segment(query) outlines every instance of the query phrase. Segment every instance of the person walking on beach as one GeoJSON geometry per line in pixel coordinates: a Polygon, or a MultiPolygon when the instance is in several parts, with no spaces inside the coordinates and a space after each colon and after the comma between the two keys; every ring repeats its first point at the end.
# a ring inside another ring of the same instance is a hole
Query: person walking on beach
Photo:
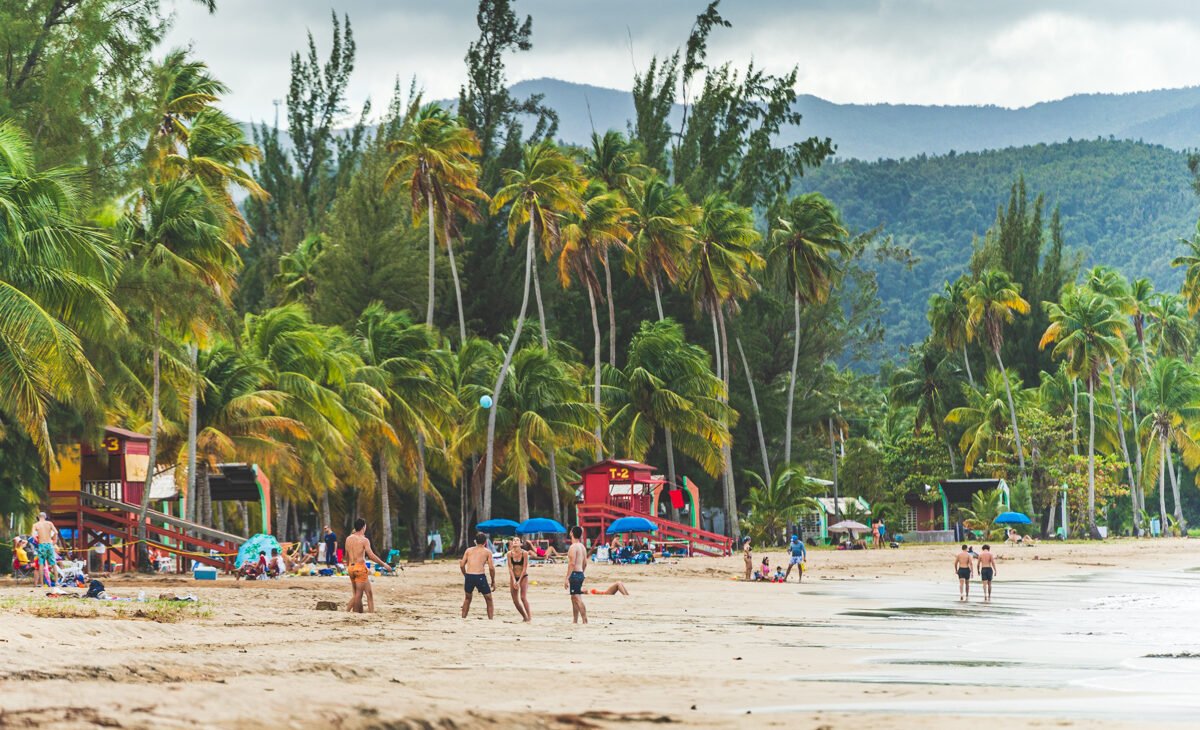
{"type": "Polygon", "coordinates": [[[466,618],[469,612],[474,591],[477,590],[483,595],[486,605],[488,620],[494,619],[494,605],[492,595],[495,583],[495,566],[492,552],[486,545],[489,539],[485,533],[477,532],[474,538],[474,545],[466,550],[460,560],[460,569],[464,577],[465,596],[461,611],[462,618],[466,618]],[[485,575],[485,568],[491,576],[485,575]]]}
{"type": "Polygon", "coordinates": [[[579,525],[574,525],[570,531],[571,543],[567,555],[568,570],[563,586],[568,589],[572,605],[573,623],[588,623],[586,611],[583,601],[583,586],[587,561],[587,553],[582,541],[583,531],[579,525]]]}
{"type": "Polygon", "coordinates": [[[323,539],[325,554],[325,563],[328,568],[332,569],[336,569],[338,563],[337,556],[337,536],[328,526],[324,526],[323,531],[323,539]]]}
{"type": "Polygon", "coordinates": [[[36,539],[37,545],[36,554],[38,561],[38,569],[35,573],[35,587],[42,585],[44,576],[47,581],[50,575],[48,571],[56,565],[55,554],[55,542],[58,536],[57,529],[44,512],[40,512],[38,521],[32,527],[31,533],[36,539]]]}
{"type": "Polygon", "coordinates": [[[347,566],[347,573],[352,583],[352,597],[346,608],[352,612],[363,613],[363,599],[365,594],[367,602],[366,612],[374,613],[373,595],[369,579],[369,572],[365,561],[368,556],[377,563],[385,564],[383,560],[373,553],[369,540],[365,536],[366,520],[360,517],[355,520],[353,533],[345,540],[345,554],[347,566]]]}
{"type": "Polygon", "coordinates": [[[527,592],[529,581],[529,568],[530,554],[523,550],[520,538],[514,538],[510,543],[506,561],[510,579],[510,592],[515,606],[525,622],[531,622],[531,611],[527,596],[527,592]]]}
{"type": "Polygon", "coordinates": [[[977,558],[978,565],[984,596],[984,601],[989,602],[991,597],[992,587],[992,581],[997,572],[995,557],[990,551],[990,545],[984,544],[977,558]]]}
{"type": "Polygon", "coordinates": [[[798,577],[798,582],[802,582],[804,563],[806,556],[806,548],[804,544],[797,535],[792,535],[789,547],[789,565],[782,581],[786,583],[793,567],[797,567],[798,577]]]}
{"type": "Polygon", "coordinates": [[[880,521],[874,520],[872,523],[872,529],[873,545],[876,550],[882,547],[880,532],[880,521]]]}
{"type": "Polygon", "coordinates": [[[967,544],[962,544],[960,553],[955,556],[954,567],[959,580],[960,597],[960,601],[966,601],[969,597],[969,590],[970,580],[972,576],[972,555],[967,544]]]}
{"type": "Polygon", "coordinates": [[[752,581],[753,565],[751,540],[749,536],[745,536],[742,541],[742,550],[744,559],[745,581],[752,581]]]}

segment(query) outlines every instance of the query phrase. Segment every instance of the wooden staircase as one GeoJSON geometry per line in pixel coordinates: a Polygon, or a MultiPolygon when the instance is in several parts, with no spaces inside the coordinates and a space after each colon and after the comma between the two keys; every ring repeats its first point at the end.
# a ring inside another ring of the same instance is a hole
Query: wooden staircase
{"type": "MultiPolygon", "coordinates": [[[[689,555],[704,555],[714,557],[729,556],[732,552],[733,543],[732,538],[671,520],[660,518],[650,518],[657,524],[659,529],[655,534],[662,540],[687,541],[689,548],[689,555]]],[[[589,534],[594,533],[605,540],[605,532],[608,526],[621,517],[646,517],[646,514],[608,504],[587,504],[581,503],[576,506],[578,522],[589,534]]]]}

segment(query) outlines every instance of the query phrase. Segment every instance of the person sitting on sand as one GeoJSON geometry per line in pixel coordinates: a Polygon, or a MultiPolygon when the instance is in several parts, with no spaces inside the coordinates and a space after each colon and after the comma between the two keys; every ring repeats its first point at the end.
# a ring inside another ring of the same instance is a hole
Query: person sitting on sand
{"type": "Polygon", "coordinates": [[[14,565],[19,570],[26,571],[33,570],[35,567],[26,550],[27,541],[18,536],[14,540],[14,546],[13,550],[14,556],[14,565]]]}
{"type": "Polygon", "coordinates": [[[619,581],[612,584],[607,588],[602,590],[595,589],[591,589],[590,594],[595,595],[614,595],[618,593],[626,596],[630,594],[623,583],[619,581]]]}
{"type": "Polygon", "coordinates": [[[267,571],[268,576],[273,577],[279,577],[287,573],[287,567],[277,548],[272,548],[271,553],[271,557],[267,571]]]}
{"type": "Polygon", "coordinates": [[[771,573],[769,561],[769,556],[764,556],[761,562],[759,571],[757,573],[757,580],[765,581],[770,579],[771,573]]]}

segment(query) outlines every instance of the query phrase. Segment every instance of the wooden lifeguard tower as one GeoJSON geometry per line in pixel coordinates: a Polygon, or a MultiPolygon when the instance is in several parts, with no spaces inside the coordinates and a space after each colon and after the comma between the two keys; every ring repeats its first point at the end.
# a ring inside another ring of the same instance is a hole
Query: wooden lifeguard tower
{"type": "Polygon", "coordinates": [[[653,466],[632,460],[611,459],[596,463],[582,470],[580,481],[574,483],[577,488],[577,520],[590,537],[603,540],[607,526],[621,517],[636,516],[652,519],[659,526],[658,535],[661,539],[686,544],[688,553],[715,556],[730,555],[732,548],[732,538],[699,528],[700,504],[699,490],[684,477],[682,485],[670,484],[653,466]],[[669,519],[671,506],[679,511],[680,521],[669,519]]]}
{"type": "MultiPolygon", "coordinates": [[[[59,449],[57,466],[50,473],[47,512],[58,527],[72,537],[67,541],[76,557],[82,559],[97,545],[105,545],[107,562],[123,572],[137,569],[136,549],[141,500],[148,483],[149,436],[115,427],[106,427],[100,444],[83,443],[59,449]]],[[[211,529],[158,510],[147,510],[146,531],[155,548],[176,556],[176,569],[182,571],[192,560],[232,571],[234,554],[246,538],[211,529]]],[[[163,502],[164,509],[170,509],[169,502],[163,502]]]]}

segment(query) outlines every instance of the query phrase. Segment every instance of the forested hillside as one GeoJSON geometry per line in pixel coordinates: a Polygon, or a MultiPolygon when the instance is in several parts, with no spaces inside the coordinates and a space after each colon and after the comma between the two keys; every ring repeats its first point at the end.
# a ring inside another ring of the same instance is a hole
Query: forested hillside
{"type": "Polygon", "coordinates": [[[1129,277],[1148,276],[1161,288],[1177,288],[1182,276],[1169,262],[1182,251],[1179,239],[1192,233],[1197,217],[1197,200],[1191,189],[1186,155],[1163,147],[1125,141],[1091,140],[973,153],[874,162],[846,161],[811,170],[800,183],[803,190],[818,190],[839,204],[849,224],[859,231],[881,226],[884,234],[912,250],[917,260],[911,268],[891,261],[878,264],[880,295],[884,303],[885,358],[924,337],[928,330],[924,307],[929,296],[967,270],[974,240],[995,222],[998,207],[1007,204],[1011,184],[1023,175],[1031,196],[1045,194],[1044,220],[1048,223],[1054,207],[1060,207],[1067,251],[1080,256],[1083,268],[1098,264],[1114,265],[1129,277]]]}

